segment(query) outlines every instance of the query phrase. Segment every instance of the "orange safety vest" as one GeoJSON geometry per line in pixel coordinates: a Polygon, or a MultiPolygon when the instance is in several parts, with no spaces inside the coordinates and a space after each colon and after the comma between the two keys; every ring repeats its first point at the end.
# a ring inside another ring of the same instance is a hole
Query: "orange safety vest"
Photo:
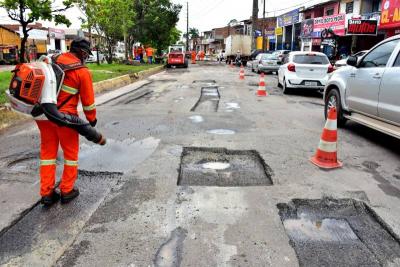
{"type": "Polygon", "coordinates": [[[153,56],[153,49],[150,47],[146,49],[146,55],[149,56],[153,56]]]}
{"type": "MultiPolygon", "coordinates": [[[[91,74],[86,66],[75,69],[65,70],[65,78],[58,97],[58,105],[67,101],[60,109],[61,112],[68,113],[74,115],[78,115],[77,107],[80,99],[81,99],[83,110],[88,121],[91,122],[96,119],[96,110],[94,92],[92,78],[91,74]]],[[[57,57],[56,62],[67,66],[72,66],[81,64],[80,60],[73,53],[67,52],[69,53],[64,53],[57,57]]]]}

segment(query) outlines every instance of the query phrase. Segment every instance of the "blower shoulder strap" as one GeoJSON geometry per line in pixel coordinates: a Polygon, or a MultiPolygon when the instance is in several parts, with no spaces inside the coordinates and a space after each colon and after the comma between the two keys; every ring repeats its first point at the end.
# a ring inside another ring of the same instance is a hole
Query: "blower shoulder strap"
{"type": "Polygon", "coordinates": [[[69,64],[65,64],[58,62],[58,58],[63,54],[57,54],[52,56],[52,62],[56,64],[64,71],[75,70],[75,69],[86,68],[86,66],[80,62],[76,62],[69,64]]]}

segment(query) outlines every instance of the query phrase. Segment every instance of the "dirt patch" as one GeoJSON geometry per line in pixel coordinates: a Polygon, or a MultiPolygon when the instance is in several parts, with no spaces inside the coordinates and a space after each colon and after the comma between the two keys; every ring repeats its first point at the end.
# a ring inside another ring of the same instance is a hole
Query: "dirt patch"
{"type": "Polygon", "coordinates": [[[201,94],[199,99],[190,111],[193,112],[197,111],[197,112],[201,111],[210,112],[210,111],[217,112],[220,100],[220,94],[217,86],[211,86],[207,87],[202,87],[201,90],[201,94]]]}

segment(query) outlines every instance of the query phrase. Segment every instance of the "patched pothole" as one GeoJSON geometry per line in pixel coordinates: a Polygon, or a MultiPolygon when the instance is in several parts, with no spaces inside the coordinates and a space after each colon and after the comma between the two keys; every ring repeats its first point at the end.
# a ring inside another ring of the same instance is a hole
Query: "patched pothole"
{"type": "Polygon", "coordinates": [[[194,112],[195,111],[211,112],[209,111],[217,112],[220,100],[220,96],[219,91],[217,86],[210,86],[206,87],[202,87],[201,90],[201,94],[199,99],[190,111],[194,112]]]}
{"type": "Polygon", "coordinates": [[[399,239],[393,232],[373,210],[363,202],[351,199],[332,199],[327,198],[314,200],[304,199],[294,199],[290,204],[278,203],[279,213],[285,229],[296,252],[300,266],[393,266],[398,266],[400,257],[400,246],[399,239]]]}
{"type": "Polygon", "coordinates": [[[273,173],[271,168],[265,162],[258,152],[254,150],[230,150],[222,148],[185,147],[182,152],[180,170],[178,180],[178,185],[185,186],[185,185],[196,186],[224,186],[228,187],[232,186],[264,186],[273,184],[271,178],[273,173]]]}
{"type": "Polygon", "coordinates": [[[193,83],[211,83],[215,84],[217,82],[215,80],[207,79],[205,80],[194,80],[193,83]]]}

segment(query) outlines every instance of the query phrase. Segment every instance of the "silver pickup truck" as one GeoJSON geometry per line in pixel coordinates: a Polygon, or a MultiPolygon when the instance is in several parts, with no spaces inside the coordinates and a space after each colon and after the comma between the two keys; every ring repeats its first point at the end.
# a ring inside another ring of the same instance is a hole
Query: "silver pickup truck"
{"type": "Polygon", "coordinates": [[[341,68],[333,73],[325,87],[324,93],[325,111],[325,118],[329,107],[336,107],[338,111],[338,125],[343,126],[348,119],[362,124],[400,139],[400,36],[396,35],[381,42],[374,47],[360,59],[356,57],[349,57],[346,67],[341,68]]]}

